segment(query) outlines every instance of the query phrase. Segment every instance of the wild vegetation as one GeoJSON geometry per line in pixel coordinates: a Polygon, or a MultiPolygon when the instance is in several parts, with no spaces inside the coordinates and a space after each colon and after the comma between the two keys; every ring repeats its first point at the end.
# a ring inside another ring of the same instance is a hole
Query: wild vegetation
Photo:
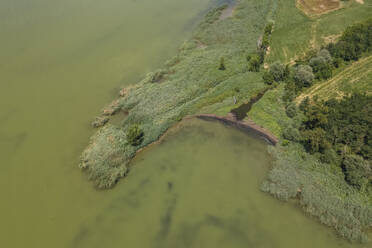
{"type": "Polygon", "coordinates": [[[371,45],[371,20],[365,21],[371,12],[370,0],[363,6],[350,0],[347,7],[313,18],[306,16],[296,6],[296,2],[287,0],[240,0],[232,16],[225,19],[219,18],[227,5],[214,9],[208,13],[189,41],[185,42],[176,56],[167,62],[164,68],[148,75],[138,84],[122,91],[121,97],[108,106],[103,113],[106,117],[121,112],[128,113],[121,125],[106,124],[93,136],[90,144],[82,155],[80,166],[86,170],[89,177],[98,188],[110,188],[129,171],[129,162],[139,149],[157,140],[170,127],[187,115],[198,113],[224,115],[241,107],[244,114],[241,118],[249,118],[281,138],[280,144],[270,149],[275,161],[266,181],[262,184],[262,189],[283,200],[297,198],[305,211],[319,218],[321,222],[334,227],[339,234],[351,240],[366,241],[365,229],[372,226],[371,129],[371,97],[367,89],[371,83],[370,57],[371,45]],[[329,86],[337,84],[338,98],[333,98],[334,91],[329,94],[329,86]],[[345,28],[357,20],[365,22],[345,28]],[[357,87],[349,87],[353,82],[359,82],[357,87]],[[353,75],[361,74],[354,80],[353,75]]]}
{"type": "MultiPolygon", "coordinates": [[[[274,90],[266,94],[252,109],[248,116],[276,134],[282,137],[280,146],[270,149],[275,159],[275,165],[262,187],[264,191],[268,192],[283,200],[296,197],[307,212],[320,218],[322,222],[333,227],[343,236],[352,240],[366,241],[367,237],[362,230],[372,226],[372,167],[371,163],[372,101],[368,87],[360,87],[358,92],[355,87],[344,87],[345,91],[337,98],[332,98],[328,92],[313,89],[327,88],[335,82],[341,82],[345,85],[354,83],[351,77],[344,77],[352,71],[365,71],[362,85],[371,84],[372,77],[368,77],[370,69],[369,64],[371,45],[371,19],[352,25],[346,29],[337,41],[317,50],[311,49],[289,69],[288,78],[274,90]],[[323,92],[319,97],[315,92],[323,92]],[[351,62],[358,59],[362,62],[351,62]]],[[[280,83],[271,75],[269,80],[275,83],[280,83]]],[[[279,62],[275,62],[275,67],[284,69],[279,62]]],[[[266,74],[272,74],[270,68],[266,74]]]]}
{"type": "Polygon", "coordinates": [[[170,127],[187,115],[201,113],[227,114],[232,109],[247,101],[267,87],[263,82],[261,73],[249,71],[250,64],[247,60],[247,54],[259,54],[261,47],[257,48],[257,42],[262,35],[275,6],[275,0],[265,0],[261,1],[249,0],[240,0],[236,6],[233,16],[222,20],[219,18],[224,9],[229,6],[224,5],[209,12],[200,24],[189,41],[185,42],[176,56],[167,62],[164,68],[147,76],[144,80],[132,87],[122,91],[121,97],[113,102],[104,110],[104,114],[108,116],[123,112],[127,114],[121,125],[106,124],[93,136],[90,144],[82,155],[80,166],[85,169],[90,178],[98,188],[108,188],[114,186],[118,179],[128,173],[128,165],[131,158],[135,155],[137,150],[157,140],[170,127]],[[132,132],[128,129],[134,124],[139,124],[144,135],[140,137],[142,142],[135,142],[130,138],[132,132]]]}

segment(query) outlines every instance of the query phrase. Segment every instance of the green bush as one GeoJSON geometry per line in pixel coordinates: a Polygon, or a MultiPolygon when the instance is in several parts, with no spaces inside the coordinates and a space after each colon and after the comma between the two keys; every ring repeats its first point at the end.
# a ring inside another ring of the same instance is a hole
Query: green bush
{"type": "Polygon", "coordinates": [[[283,132],[283,137],[288,140],[297,142],[298,140],[299,142],[301,135],[300,137],[300,133],[299,130],[291,126],[286,128],[285,128],[283,132]]]}
{"type": "Polygon", "coordinates": [[[352,185],[357,187],[360,190],[365,191],[366,187],[369,185],[372,180],[372,168],[370,162],[365,160],[361,157],[356,155],[347,155],[344,159],[342,164],[345,171],[346,176],[346,180],[352,185]]]}
{"type": "Polygon", "coordinates": [[[311,67],[307,65],[300,65],[296,70],[294,76],[294,80],[297,86],[297,87],[301,88],[305,87],[309,87],[312,85],[314,78],[312,67],[311,67]]]}
{"type": "Polygon", "coordinates": [[[331,64],[327,62],[327,59],[321,56],[317,56],[317,57],[312,58],[309,63],[313,70],[316,79],[327,79],[331,77],[332,77],[332,68],[331,64]]]}
{"type": "Polygon", "coordinates": [[[140,145],[143,141],[144,137],[144,133],[143,131],[138,124],[134,124],[129,127],[127,132],[126,134],[127,140],[132,146],[136,146],[140,145]]]}
{"type": "Polygon", "coordinates": [[[274,77],[270,72],[266,71],[265,71],[263,75],[263,80],[265,84],[272,85],[274,81],[274,77]]]}
{"type": "Polygon", "coordinates": [[[260,59],[259,55],[253,55],[250,60],[249,63],[249,71],[255,72],[259,72],[261,63],[260,60],[260,59]]]}
{"type": "Polygon", "coordinates": [[[371,39],[372,41],[372,19],[368,19],[368,20],[362,23],[358,23],[351,26],[347,28],[337,43],[330,43],[327,47],[331,55],[335,58],[341,58],[346,61],[354,60],[358,60],[361,56],[363,52],[371,51],[372,44],[371,39]]]}
{"type": "Polygon", "coordinates": [[[279,62],[274,62],[270,67],[269,71],[273,76],[275,81],[278,82],[285,80],[286,72],[286,67],[282,64],[279,62]]]}
{"type": "Polygon", "coordinates": [[[288,105],[286,109],[286,113],[288,117],[292,118],[296,116],[297,112],[297,107],[295,103],[292,103],[288,105]]]}

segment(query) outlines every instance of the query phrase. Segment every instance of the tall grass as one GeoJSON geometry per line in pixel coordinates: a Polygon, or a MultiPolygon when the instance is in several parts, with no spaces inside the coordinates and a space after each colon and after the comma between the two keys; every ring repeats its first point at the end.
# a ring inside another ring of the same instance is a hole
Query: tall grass
{"type": "Polygon", "coordinates": [[[272,194],[278,198],[285,201],[291,198],[297,198],[305,211],[310,214],[319,218],[321,222],[334,228],[342,236],[350,240],[359,241],[363,242],[368,240],[365,229],[372,227],[372,203],[368,195],[360,192],[345,182],[341,168],[328,164],[321,163],[316,156],[306,153],[300,144],[291,143],[287,146],[270,147],[270,152],[273,156],[275,161],[273,169],[270,172],[266,180],[262,185],[262,190],[272,194]]]}
{"type": "Polygon", "coordinates": [[[155,141],[170,127],[185,116],[196,113],[202,110],[209,113],[229,112],[232,108],[236,107],[232,101],[233,97],[238,100],[237,104],[245,101],[265,87],[259,73],[248,72],[247,67],[246,55],[256,51],[257,41],[262,34],[273,5],[274,0],[257,1],[253,0],[240,0],[237,6],[233,17],[222,20],[217,20],[224,7],[215,9],[208,13],[193,34],[192,38],[183,44],[176,56],[166,63],[165,67],[158,71],[150,74],[137,85],[128,90],[124,96],[115,101],[112,106],[119,111],[123,111],[129,114],[120,126],[115,127],[111,125],[102,128],[93,136],[90,144],[82,155],[80,166],[86,169],[90,178],[100,188],[108,188],[113,186],[120,177],[124,176],[127,172],[128,163],[138,149],[155,141]],[[134,147],[127,142],[125,133],[130,125],[135,123],[139,124],[144,133],[144,139],[140,146],[134,147]],[[225,70],[219,70],[221,56],[224,60],[225,70]]]}

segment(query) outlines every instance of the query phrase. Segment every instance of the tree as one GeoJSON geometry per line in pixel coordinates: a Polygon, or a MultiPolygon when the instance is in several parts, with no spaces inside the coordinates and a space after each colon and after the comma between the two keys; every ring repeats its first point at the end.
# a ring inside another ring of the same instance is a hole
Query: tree
{"type": "Polygon", "coordinates": [[[332,75],[332,68],[331,64],[326,61],[328,60],[321,56],[319,56],[312,58],[310,61],[310,65],[312,68],[315,75],[315,78],[320,79],[327,79],[331,77],[332,75]]]}
{"type": "Polygon", "coordinates": [[[265,84],[271,85],[274,81],[274,77],[273,76],[270,72],[266,71],[265,71],[263,75],[263,79],[265,84]]]}
{"type": "Polygon", "coordinates": [[[317,55],[317,56],[322,58],[327,62],[325,63],[331,64],[333,59],[332,58],[331,54],[330,53],[327,49],[323,49],[319,51],[317,55]]]}
{"type": "Polygon", "coordinates": [[[269,23],[265,26],[264,33],[264,34],[269,35],[272,33],[273,23],[271,22],[269,23]]]}
{"type": "Polygon", "coordinates": [[[222,56],[220,59],[220,63],[219,70],[225,70],[226,68],[224,63],[224,59],[222,56]]]}
{"type": "Polygon", "coordinates": [[[276,82],[283,81],[285,78],[285,71],[286,69],[284,65],[279,62],[276,62],[271,65],[269,70],[272,75],[273,75],[274,79],[276,82]]]}
{"type": "Polygon", "coordinates": [[[326,139],[326,132],[321,128],[317,128],[313,129],[308,129],[301,132],[302,137],[302,141],[305,148],[309,153],[322,152],[330,146],[326,139]]]}
{"type": "Polygon", "coordinates": [[[372,170],[370,162],[363,160],[363,158],[359,156],[355,155],[347,155],[344,159],[342,164],[344,169],[347,182],[356,187],[360,190],[364,190],[369,183],[371,182],[372,176],[372,170]]]}
{"type": "Polygon", "coordinates": [[[260,69],[260,65],[261,65],[260,61],[260,57],[257,55],[253,55],[250,60],[249,63],[249,71],[258,72],[260,69]]]}
{"type": "Polygon", "coordinates": [[[286,109],[286,113],[288,117],[293,118],[295,115],[296,117],[297,111],[297,107],[295,103],[292,103],[288,105],[286,109]]]}
{"type": "Polygon", "coordinates": [[[295,142],[299,141],[301,136],[300,137],[300,133],[299,130],[291,126],[286,128],[285,128],[283,132],[283,137],[288,140],[295,141],[295,142]]]}
{"type": "Polygon", "coordinates": [[[144,133],[138,124],[134,124],[130,126],[126,134],[127,140],[132,146],[136,146],[140,145],[143,141],[144,135],[144,133]]]}
{"type": "Polygon", "coordinates": [[[314,79],[314,75],[311,67],[307,65],[300,65],[296,70],[295,74],[294,75],[294,80],[296,84],[299,88],[308,87],[312,85],[314,79]]]}

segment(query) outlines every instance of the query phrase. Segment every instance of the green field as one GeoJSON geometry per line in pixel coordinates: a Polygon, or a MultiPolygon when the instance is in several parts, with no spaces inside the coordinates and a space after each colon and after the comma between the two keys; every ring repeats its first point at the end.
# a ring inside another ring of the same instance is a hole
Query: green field
{"type": "Polygon", "coordinates": [[[313,48],[318,48],[336,37],[342,33],[346,27],[354,23],[364,20],[370,16],[372,12],[372,0],[365,0],[363,5],[354,1],[348,1],[344,8],[313,18],[307,16],[300,10],[296,6],[296,2],[287,0],[279,0],[275,20],[275,27],[272,35],[271,50],[267,60],[268,64],[278,60],[287,63],[299,58],[306,52],[313,48]]]}

